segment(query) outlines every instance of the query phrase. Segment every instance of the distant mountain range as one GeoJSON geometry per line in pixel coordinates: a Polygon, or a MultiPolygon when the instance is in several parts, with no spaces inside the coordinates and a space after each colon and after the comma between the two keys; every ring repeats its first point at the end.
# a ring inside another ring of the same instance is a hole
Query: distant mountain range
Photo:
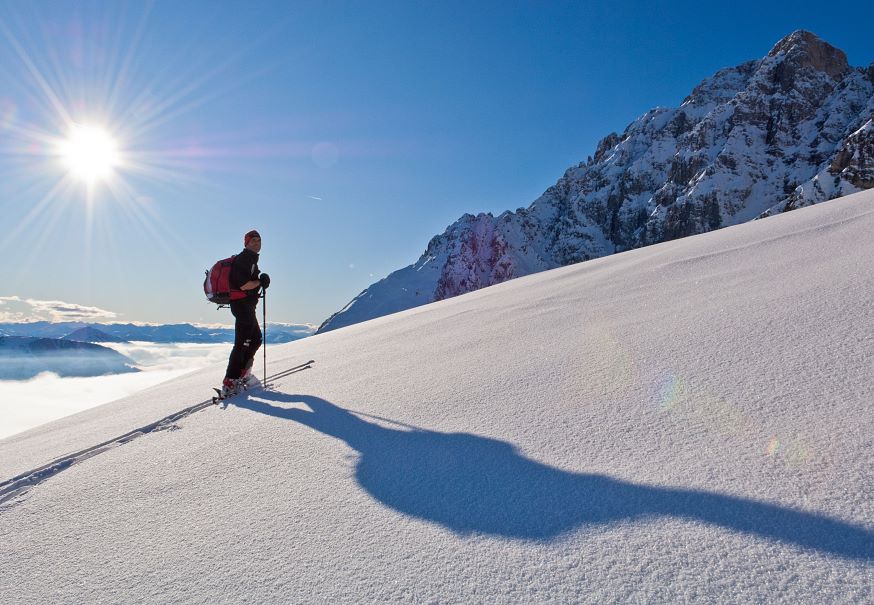
{"type": "Polygon", "coordinates": [[[124,343],[128,341],[118,337],[112,336],[96,328],[88,326],[79,329],[63,337],[64,340],[95,343],[102,342],[124,343]]]}
{"type": "Polygon", "coordinates": [[[63,377],[81,377],[134,372],[140,371],[134,366],[133,360],[109,348],[94,344],[60,339],[13,336],[0,336],[0,380],[19,380],[31,378],[43,372],[51,372],[63,377]]]}
{"type": "Polygon", "coordinates": [[[655,108],[631,123],[621,135],[612,132],[599,143],[593,157],[573,167],[529,207],[501,214],[464,215],[442,234],[433,238],[419,260],[370,286],[322,324],[319,333],[469,292],[517,277],[660,242],[701,233],[798,208],[874,187],[874,62],[866,68],[849,66],[845,53],[806,31],[796,31],[782,40],[763,58],[722,70],[700,83],[678,108],[655,108]]]}
{"type": "MultiPolygon", "coordinates": [[[[213,343],[234,342],[234,328],[221,328],[201,327],[190,324],[150,325],[120,324],[89,324],[77,322],[42,322],[8,323],[0,324],[0,334],[11,336],[20,336],[101,342],[141,341],[159,343],[213,343]]],[[[276,344],[290,342],[310,335],[314,332],[310,326],[302,325],[268,323],[267,342],[276,344]]]]}
{"type": "MultiPolygon", "coordinates": [[[[63,377],[76,376],[95,376],[139,371],[131,359],[109,348],[92,343],[119,343],[139,341],[163,344],[186,343],[232,343],[234,339],[234,328],[214,328],[200,327],[189,324],[160,325],[110,324],[87,324],[76,322],[41,322],[0,324],[0,380],[19,380],[31,378],[42,372],[53,372],[63,377]]],[[[313,329],[309,326],[270,323],[267,332],[268,342],[275,344],[285,343],[312,335],[313,329]]]]}

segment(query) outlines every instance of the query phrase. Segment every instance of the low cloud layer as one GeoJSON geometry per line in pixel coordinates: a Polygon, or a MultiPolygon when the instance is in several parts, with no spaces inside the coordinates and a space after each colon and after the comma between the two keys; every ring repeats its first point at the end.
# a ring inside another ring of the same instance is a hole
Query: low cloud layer
{"type": "Polygon", "coordinates": [[[0,297],[0,323],[41,321],[60,322],[68,321],[97,322],[111,320],[117,317],[117,313],[95,307],[91,307],[63,301],[51,300],[24,299],[17,296],[0,297]]]}
{"type": "MultiPolygon", "coordinates": [[[[0,381],[0,389],[4,395],[0,402],[0,439],[75,413],[127,396],[201,368],[217,364],[221,367],[230,352],[231,344],[184,344],[166,345],[140,342],[106,345],[132,358],[143,371],[138,373],[84,378],[62,378],[46,372],[29,381],[0,381]]],[[[220,383],[222,376],[216,375],[216,385],[220,383]]]]}

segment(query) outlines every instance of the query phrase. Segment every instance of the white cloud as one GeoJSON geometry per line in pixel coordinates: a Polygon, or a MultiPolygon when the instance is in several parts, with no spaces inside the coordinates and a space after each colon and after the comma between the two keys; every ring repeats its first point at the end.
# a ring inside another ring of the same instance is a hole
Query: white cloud
{"type": "Polygon", "coordinates": [[[133,359],[138,367],[146,371],[171,371],[180,370],[191,371],[221,362],[226,360],[232,347],[232,343],[201,344],[187,343],[165,344],[146,342],[133,342],[129,343],[99,343],[103,346],[109,347],[133,359]]]}
{"type": "Polygon", "coordinates": [[[53,322],[72,321],[91,322],[104,321],[117,318],[117,313],[96,307],[92,307],[56,300],[23,299],[17,296],[0,297],[0,304],[3,308],[0,312],[0,321],[9,322],[48,321],[53,322]]]}
{"type": "Polygon", "coordinates": [[[13,303],[19,303],[21,298],[14,296],[9,297],[0,297],[0,322],[7,323],[19,323],[28,321],[32,321],[26,313],[15,309],[19,306],[13,303]]]}

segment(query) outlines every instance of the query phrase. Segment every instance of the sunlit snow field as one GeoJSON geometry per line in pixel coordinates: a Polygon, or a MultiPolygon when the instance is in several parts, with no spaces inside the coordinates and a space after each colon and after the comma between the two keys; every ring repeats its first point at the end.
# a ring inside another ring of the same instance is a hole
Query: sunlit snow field
{"type": "Polygon", "coordinates": [[[223,410],[204,401],[224,361],[97,408],[0,440],[0,478],[34,477],[0,506],[0,603],[389,603],[874,603],[874,372],[874,190],[759,221],[549,271],[274,348],[268,358],[271,375],[315,359],[312,367],[275,378],[269,388],[242,393],[223,410]],[[200,402],[200,410],[153,431],[137,430],[200,402]],[[98,446],[91,457],[65,466],[63,456],[98,446]],[[56,474],[31,473],[60,458],[56,474]],[[99,445],[125,433],[134,437],[113,447],[99,445]]]}

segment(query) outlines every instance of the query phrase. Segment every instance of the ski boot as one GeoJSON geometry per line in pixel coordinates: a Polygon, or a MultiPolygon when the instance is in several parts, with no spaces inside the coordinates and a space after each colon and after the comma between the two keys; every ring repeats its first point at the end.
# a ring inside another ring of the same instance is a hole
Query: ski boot
{"type": "Polygon", "coordinates": [[[238,383],[241,390],[247,390],[257,385],[259,381],[251,372],[251,368],[247,368],[239,380],[238,383]]]}
{"type": "Polygon", "coordinates": [[[221,391],[221,398],[224,399],[238,394],[240,388],[237,380],[231,379],[226,377],[223,381],[221,391]]]}

